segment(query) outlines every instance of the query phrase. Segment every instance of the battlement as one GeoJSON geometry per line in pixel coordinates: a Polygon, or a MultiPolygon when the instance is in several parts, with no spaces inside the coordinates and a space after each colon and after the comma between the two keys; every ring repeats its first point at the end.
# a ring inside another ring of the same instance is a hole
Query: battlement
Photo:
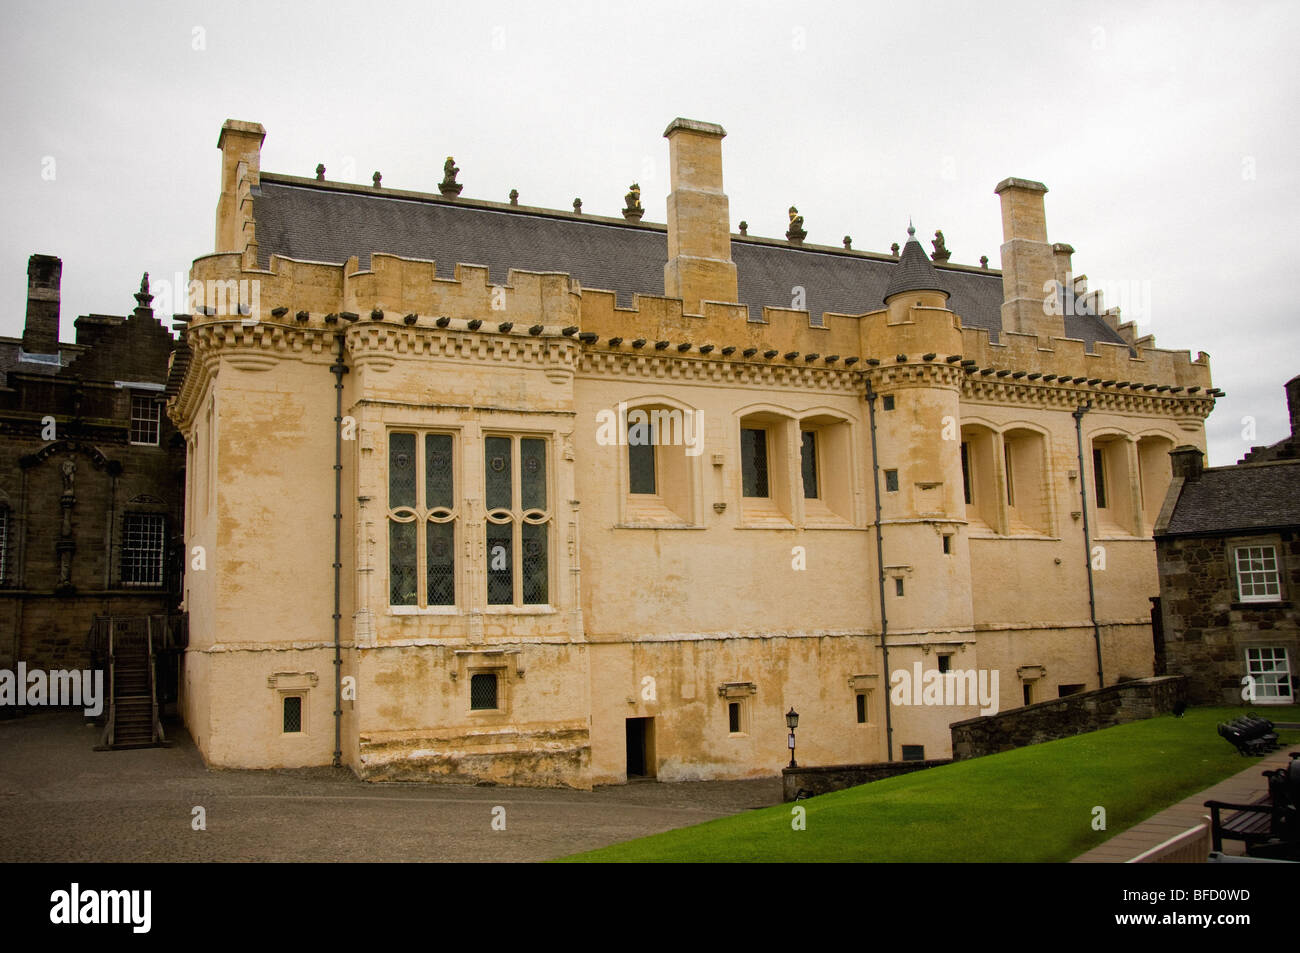
{"type": "Polygon", "coordinates": [[[809,310],[763,307],[761,321],[751,321],[746,305],[703,301],[701,314],[688,313],[681,298],[635,294],[632,307],[618,307],[614,291],[581,287],[568,274],[510,269],[505,284],[493,284],[485,266],[457,262],[451,278],[438,277],[436,262],[375,252],[369,269],[361,269],[355,256],[342,266],[273,256],[269,269],[249,269],[244,255],[232,252],[206,256],[193,262],[191,290],[201,289],[206,299],[190,325],[237,318],[246,323],[266,322],[321,329],[342,314],[353,320],[428,324],[444,318],[483,333],[520,333],[529,327],[550,335],[566,328],[590,348],[618,348],[741,361],[755,359],[833,367],[928,353],[973,362],[976,374],[1074,380],[1112,387],[1169,392],[1209,392],[1211,385],[1208,355],[1158,349],[1150,337],[1140,338],[1111,311],[1106,316],[1128,331],[1125,344],[1098,341],[1092,354],[1082,340],[1057,336],[1046,342],[1036,334],[1004,330],[995,345],[985,329],[961,327],[959,314],[942,307],[885,308],[857,315],[826,312],[817,326],[809,310]],[[224,292],[226,307],[212,307],[214,292],[224,292]]]}

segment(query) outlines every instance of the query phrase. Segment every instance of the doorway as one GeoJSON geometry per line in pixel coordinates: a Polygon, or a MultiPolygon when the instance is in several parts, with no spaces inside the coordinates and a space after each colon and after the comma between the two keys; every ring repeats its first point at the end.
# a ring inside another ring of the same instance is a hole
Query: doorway
{"type": "Polygon", "coordinates": [[[654,718],[626,718],[626,772],[628,780],[647,779],[654,777],[654,718]]]}

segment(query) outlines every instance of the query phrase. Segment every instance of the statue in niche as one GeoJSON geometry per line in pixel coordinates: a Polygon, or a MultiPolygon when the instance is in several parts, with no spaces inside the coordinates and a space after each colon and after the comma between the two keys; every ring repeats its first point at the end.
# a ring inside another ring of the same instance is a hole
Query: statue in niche
{"type": "Polygon", "coordinates": [[[61,466],[62,479],[63,485],[63,497],[72,497],[74,494],[74,486],[76,466],[75,462],[69,459],[64,461],[61,466]]]}

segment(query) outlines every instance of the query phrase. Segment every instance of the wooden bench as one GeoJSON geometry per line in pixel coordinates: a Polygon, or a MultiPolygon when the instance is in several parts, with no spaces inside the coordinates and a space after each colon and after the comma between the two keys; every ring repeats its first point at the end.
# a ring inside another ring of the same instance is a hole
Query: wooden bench
{"type": "Polygon", "coordinates": [[[1267,794],[1250,804],[1238,804],[1213,800],[1204,803],[1211,811],[1212,851],[1221,852],[1223,839],[1241,840],[1248,846],[1269,841],[1271,835],[1273,810],[1271,797],[1267,794]],[[1225,817],[1220,812],[1229,810],[1236,812],[1225,817]]]}
{"type": "Polygon", "coordinates": [[[1211,828],[1212,850],[1220,853],[1224,838],[1244,841],[1248,854],[1293,859],[1300,854],[1300,752],[1293,752],[1289,763],[1281,768],[1262,772],[1268,783],[1268,793],[1250,804],[1238,804],[1214,800],[1204,802],[1211,811],[1211,828]],[[1225,816],[1224,811],[1235,812],[1225,816]]]}

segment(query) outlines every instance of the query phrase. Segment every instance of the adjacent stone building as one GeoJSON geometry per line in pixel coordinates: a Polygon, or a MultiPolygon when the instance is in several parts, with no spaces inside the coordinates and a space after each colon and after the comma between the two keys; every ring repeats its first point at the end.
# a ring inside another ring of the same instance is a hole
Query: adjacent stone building
{"type": "Polygon", "coordinates": [[[1257,705],[1295,704],[1300,646],[1300,611],[1295,606],[1300,587],[1300,375],[1286,383],[1291,433],[1271,447],[1253,448],[1246,461],[1230,467],[1205,468],[1199,448],[1181,447],[1173,453],[1174,477],[1156,527],[1164,653],[1167,673],[1186,676],[1189,700],[1195,704],[1236,704],[1245,700],[1257,705]]]}
{"type": "Polygon", "coordinates": [[[31,669],[85,668],[91,664],[88,634],[95,616],[135,617],[167,613],[176,603],[180,574],[177,564],[184,484],[184,444],[163,410],[172,336],[153,315],[147,284],[142,286],[129,317],[93,314],[76,318],[76,343],[59,342],[61,260],[35,254],[29,259],[26,321],[22,338],[0,338],[0,647],[0,667],[11,668],[21,660],[31,669]]]}
{"type": "Polygon", "coordinates": [[[190,731],[209,764],[254,767],[345,763],[362,776],[585,786],[647,775],[669,780],[774,775],[787,760],[785,713],[797,709],[799,762],[818,765],[949,756],[949,723],[979,714],[979,703],[889,705],[891,673],[957,671],[998,675],[994,704],[1003,709],[1153,672],[1149,598],[1157,591],[1152,527],[1170,477],[1169,450],[1204,443],[1203,422],[1214,404],[1207,356],[1156,349],[1072,273],[1072,247],[1047,239],[1043,184],[1011,177],[998,185],[1004,231],[1000,270],[951,262],[941,234],[930,257],[913,234],[892,254],[813,244],[795,208],[784,240],[737,233],[723,188],[721,126],[678,118],[666,128],[671,174],[667,224],[644,222],[635,185],[620,219],[465,197],[450,157],[434,192],[363,186],[261,171],[262,126],[228,120],[217,142],[222,155],[215,251],[194,261],[185,355],[174,363],[168,410],[188,444],[186,546],[207,556],[184,580],[191,639],[184,662],[183,707],[190,731]]]}

